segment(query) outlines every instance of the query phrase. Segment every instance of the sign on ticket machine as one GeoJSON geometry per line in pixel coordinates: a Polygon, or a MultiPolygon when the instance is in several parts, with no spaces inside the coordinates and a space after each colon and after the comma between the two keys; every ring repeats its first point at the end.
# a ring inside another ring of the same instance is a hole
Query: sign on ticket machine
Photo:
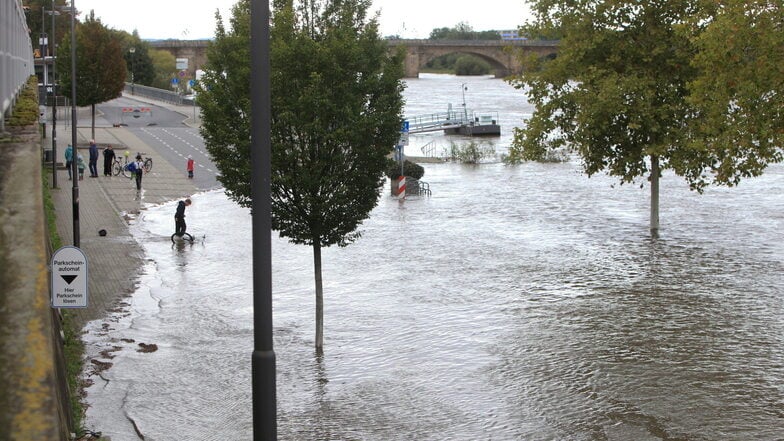
{"type": "Polygon", "coordinates": [[[52,275],[51,280],[51,303],[53,308],[86,308],[88,304],[88,270],[87,259],[81,249],[71,246],[59,248],[53,255],[51,262],[52,275]]]}

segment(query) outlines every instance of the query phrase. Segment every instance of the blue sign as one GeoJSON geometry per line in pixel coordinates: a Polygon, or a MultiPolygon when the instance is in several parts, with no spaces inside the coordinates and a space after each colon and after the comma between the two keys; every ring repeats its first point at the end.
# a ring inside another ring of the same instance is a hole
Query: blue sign
{"type": "Polygon", "coordinates": [[[196,81],[194,79],[190,79],[192,80],[189,80],[189,86],[192,87],[196,84],[196,81]]]}
{"type": "Polygon", "coordinates": [[[177,78],[172,78],[171,82],[174,86],[175,85],[179,83],[179,79],[177,78]]]}
{"type": "Polygon", "coordinates": [[[401,131],[404,133],[408,133],[409,131],[409,120],[408,122],[407,120],[403,122],[402,129],[401,131]]]}

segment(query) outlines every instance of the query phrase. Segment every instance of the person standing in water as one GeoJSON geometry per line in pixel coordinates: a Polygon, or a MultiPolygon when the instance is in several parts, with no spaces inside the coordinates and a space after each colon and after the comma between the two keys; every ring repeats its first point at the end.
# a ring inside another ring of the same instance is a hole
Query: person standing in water
{"type": "Polygon", "coordinates": [[[179,201],[177,207],[175,215],[175,234],[180,237],[182,237],[186,233],[185,212],[186,207],[190,206],[192,202],[189,197],[184,200],[179,201]]]}

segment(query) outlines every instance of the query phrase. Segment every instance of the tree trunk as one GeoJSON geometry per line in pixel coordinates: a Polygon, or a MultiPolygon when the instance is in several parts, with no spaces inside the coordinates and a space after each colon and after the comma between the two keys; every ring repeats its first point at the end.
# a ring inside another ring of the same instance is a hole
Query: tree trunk
{"type": "Polygon", "coordinates": [[[91,139],[94,140],[95,138],[95,115],[96,105],[92,103],[91,108],[91,115],[92,119],[91,128],[91,139]]]}
{"type": "Polygon", "coordinates": [[[315,346],[317,354],[323,353],[323,289],[322,276],[321,253],[321,247],[319,241],[314,241],[313,247],[314,259],[315,284],[316,286],[316,329],[315,346]]]}
{"type": "Polygon", "coordinates": [[[659,234],[659,182],[660,172],[658,155],[651,155],[651,175],[650,179],[651,185],[651,195],[650,218],[650,228],[652,238],[657,238],[659,234]]]}

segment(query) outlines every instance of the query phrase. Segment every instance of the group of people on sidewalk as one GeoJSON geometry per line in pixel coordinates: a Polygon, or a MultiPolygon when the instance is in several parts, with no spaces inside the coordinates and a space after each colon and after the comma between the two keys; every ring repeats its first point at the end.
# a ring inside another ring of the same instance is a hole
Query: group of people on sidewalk
{"type": "MultiPolygon", "coordinates": [[[[141,154],[137,154],[133,162],[128,161],[129,152],[125,150],[127,168],[131,171],[136,182],[137,191],[141,190],[144,168],[141,154]]],[[[94,140],[90,140],[89,151],[89,161],[88,165],[91,177],[98,178],[97,162],[99,157],[98,147],[94,140]]],[[[107,178],[112,176],[112,168],[115,161],[116,155],[111,145],[107,145],[103,151],[104,159],[104,164],[103,173],[107,178]]],[[[64,152],[69,181],[73,178],[72,173],[72,166],[74,159],[74,152],[73,147],[70,143],[64,152]]],[[[76,157],[79,180],[83,180],[85,167],[83,156],[77,152],[76,157]]],[[[195,161],[188,154],[186,165],[186,170],[188,174],[188,178],[193,178],[195,161]]]]}
{"type": "MultiPolygon", "coordinates": [[[[76,160],[78,172],[78,179],[83,181],[84,175],[85,165],[83,156],[79,153],[76,154],[76,159],[74,159],[74,151],[73,146],[69,144],[64,153],[69,180],[73,180],[72,171],[73,161],[76,160]]],[[[185,208],[191,205],[191,199],[187,198],[179,202],[175,214],[175,233],[179,236],[184,235],[186,231],[185,214],[185,208]]],[[[137,154],[134,162],[128,162],[129,153],[126,149],[125,153],[127,166],[135,178],[137,191],[141,190],[144,167],[141,154],[137,154]]],[[[89,149],[89,165],[90,177],[98,177],[97,164],[99,155],[97,144],[91,139],[89,149]]],[[[103,174],[108,177],[112,177],[112,168],[116,155],[111,145],[107,145],[103,151],[104,159],[104,167],[103,174]]],[[[188,178],[193,178],[194,174],[194,161],[191,155],[187,155],[186,170],[188,174],[188,178]]]]}
{"type": "MultiPolygon", "coordinates": [[[[98,147],[94,140],[91,139],[89,149],[89,159],[88,166],[90,173],[90,177],[97,178],[98,176],[97,162],[99,157],[98,147]]],[[[107,145],[103,151],[104,159],[104,165],[103,174],[108,177],[112,176],[112,166],[115,159],[116,155],[111,145],[107,145]]],[[[64,153],[66,163],[65,166],[70,180],[73,178],[72,173],[72,166],[74,159],[74,153],[73,146],[69,144],[64,153]]],[[[77,152],[76,157],[77,167],[79,180],[83,180],[84,176],[85,166],[83,155],[77,152]]]]}

